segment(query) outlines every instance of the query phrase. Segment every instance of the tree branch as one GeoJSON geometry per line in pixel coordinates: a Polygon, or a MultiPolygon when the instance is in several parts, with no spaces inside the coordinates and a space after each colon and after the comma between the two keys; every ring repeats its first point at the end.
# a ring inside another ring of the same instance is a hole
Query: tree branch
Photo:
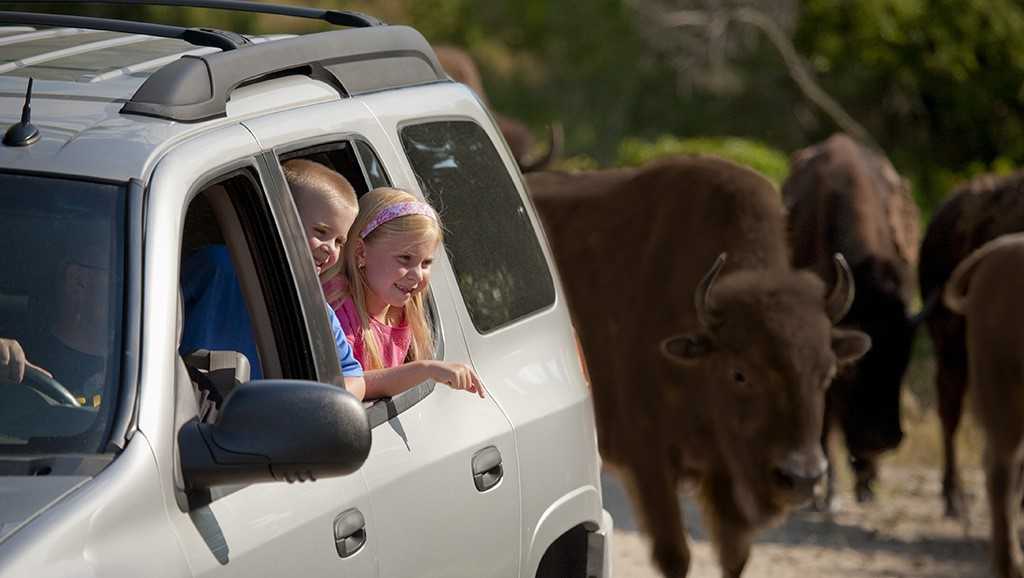
{"type": "MultiPolygon", "coordinates": [[[[753,26],[761,31],[780,54],[790,76],[807,99],[817,106],[841,129],[864,143],[877,149],[878,145],[867,130],[847,113],[840,104],[823,90],[810,73],[789,38],[771,17],[758,10],[746,6],[725,12],[725,18],[753,26]]],[[[717,20],[705,11],[689,10],[681,10],[664,14],[663,19],[668,27],[694,27],[707,28],[717,20]]]]}

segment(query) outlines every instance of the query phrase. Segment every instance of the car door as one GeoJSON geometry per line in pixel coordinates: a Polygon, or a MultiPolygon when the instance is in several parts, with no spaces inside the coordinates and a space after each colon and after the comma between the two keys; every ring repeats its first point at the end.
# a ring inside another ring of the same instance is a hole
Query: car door
{"type": "MultiPolygon", "coordinates": [[[[485,399],[426,382],[393,399],[375,402],[369,409],[374,436],[371,451],[361,470],[367,481],[374,509],[373,522],[367,526],[368,539],[379,539],[380,576],[393,578],[420,577],[466,578],[518,576],[519,569],[519,473],[511,425],[491,397],[485,399]]],[[[353,183],[357,191],[382,184],[380,174],[392,185],[419,194],[418,185],[392,143],[393,134],[386,132],[367,106],[385,97],[407,112],[416,100],[415,91],[402,90],[355,100],[319,104],[300,111],[286,112],[245,123],[265,149],[279,156],[293,154],[296,147],[310,147],[343,139],[355,141],[369,183],[353,183]],[[382,172],[369,170],[371,164],[384,168],[382,172]]],[[[454,309],[452,280],[445,250],[437,251],[430,300],[442,359],[471,363],[454,309]]]]}
{"type": "MultiPolygon", "coordinates": [[[[193,140],[168,154],[156,167],[148,193],[147,287],[161,286],[163,298],[153,295],[150,303],[172,303],[177,284],[178,261],[189,256],[178,254],[210,241],[227,244],[251,318],[258,356],[250,362],[260,367],[264,377],[330,381],[340,371],[330,334],[319,288],[293,206],[258,157],[259,150],[250,133],[237,125],[193,140]]],[[[167,463],[167,452],[157,450],[172,491],[166,510],[195,576],[297,575],[305,578],[342,576],[360,578],[377,577],[377,542],[366,535],[366,527],[373,524],[367,481],[361,473],[303,483],[264,483],[214,488],[209,494],[185,494],[174,462],[167,463]]],[[[179,386],[176,395],[177,416],[172,432],[196,413],[187,377],[182,391],[181,369],[175,371],[179,386]]],[[[166,315],[166,308],[153,305],[152,322],[159,323],[166,315]]]]}
{"type": "Polygon", "coordinates": [[[445,216],[448,255],[454,275],[452,295],[470,356],[483,382],[491,384],[491,395],[512,423],[519,455],[523,553],[521,575],[532,576],[546,550],[557,538],[584,521],[597,523],[602,517],[597,452],[590,395],[584,377],[565,299],[559,294],[549,258],[545,256],[541,227],[520,185],[514,163],[492,122],[462,87],[439,85],[424,91],[422,98],[447,103],[441,114],[393,120],[397,139],[420,185],[445,216]]]}

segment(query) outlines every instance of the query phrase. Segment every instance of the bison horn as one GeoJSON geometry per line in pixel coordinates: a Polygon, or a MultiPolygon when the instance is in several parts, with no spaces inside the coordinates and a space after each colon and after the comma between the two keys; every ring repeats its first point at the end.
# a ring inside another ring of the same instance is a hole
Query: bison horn
{"type": "Polygon", "coordinates": [[[698,320],[702,328],[706,330],[713,328],[717,325],[717,320],[713,317],[709,305],[709,299],[710,291],[720,271],[726,262],[727,254],[723,252],[719,255],[714,263],[702,279],[695,292],[694,297],[694,302],[698,320]]]}
{"type": "Polygon", "coordinates": [[[853,302],[855,294],[854,277],[846,260],[841,253],[834,253],[834,260],[836,271],[836,283],[827,299],[826,308],[829,317],[833,324],[837,324],[848,312],[853,302]]]}

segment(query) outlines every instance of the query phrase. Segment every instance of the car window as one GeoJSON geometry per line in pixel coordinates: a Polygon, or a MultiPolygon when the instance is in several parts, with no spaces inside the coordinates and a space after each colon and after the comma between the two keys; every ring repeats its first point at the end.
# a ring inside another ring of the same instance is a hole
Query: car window
{"type": "Polygon", "coordinates": [[[370,188],[387,187],[391,186],[391,182],[383,165],[370,145],[366,142],[358,139],[355,144],[364,173],[370,185],[370,188]]]}
{"type": "Polygon", "coordinates": [[[0,206],[0,245],[4,254],[0,264],[0,338],[17,342],[28,361],[43,371],[30,370],[20,385],[8,379],[0,383],[0,453],[100,453],[115,414],[114,406],[119,397],[125,282],[124,230],[127,197],[125,186],[37,176],[0,174],[4,201],[0,206]]]}
{"type": "Polygon", "coordinates": [[[281,163],[297,158],[307,159],[324,165],[343,175],[352,185],[359,197],[373,188],[392,186],[382,164],[370,145],[361,139],[347,139],[281,152],[278,158],[281,163]]]}
{"type": "Polygon", "coordinates": [[[181,280],[184,311],[184,325],[180,352],[185,355],[197,349],[234,352],[244,355],[250,367],[250,379],[279,378],[317,379],[302,310],[278,231],[256,176],[247,171],[239,171],[206,187],[190,204],[183,233],[181,280]]]}
{"type": "Polygon", "coordinates": [[[480,126],[470,121],[436,121],[406,126],[401,131],[401,141],[422,189],[440,213],[447,232],[445,241],[460,290],[473,323],[478,331],[486,333],[553,304],[555,288],[538,239],[517,189],[494,145],[480,126]]]}

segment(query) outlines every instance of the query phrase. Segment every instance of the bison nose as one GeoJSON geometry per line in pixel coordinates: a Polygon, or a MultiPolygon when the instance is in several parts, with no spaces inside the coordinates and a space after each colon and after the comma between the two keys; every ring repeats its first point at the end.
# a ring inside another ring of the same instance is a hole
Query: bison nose
{"type": "Polygon", "coordinates": [[[797,456],[792,456],[775,467],[772,472],[774,484],[780,489],[798,499],[809,499],[813,494],[814,486],[823,476],[826,470],[826,462],[820,453],[812,458],[797,456]]]}

